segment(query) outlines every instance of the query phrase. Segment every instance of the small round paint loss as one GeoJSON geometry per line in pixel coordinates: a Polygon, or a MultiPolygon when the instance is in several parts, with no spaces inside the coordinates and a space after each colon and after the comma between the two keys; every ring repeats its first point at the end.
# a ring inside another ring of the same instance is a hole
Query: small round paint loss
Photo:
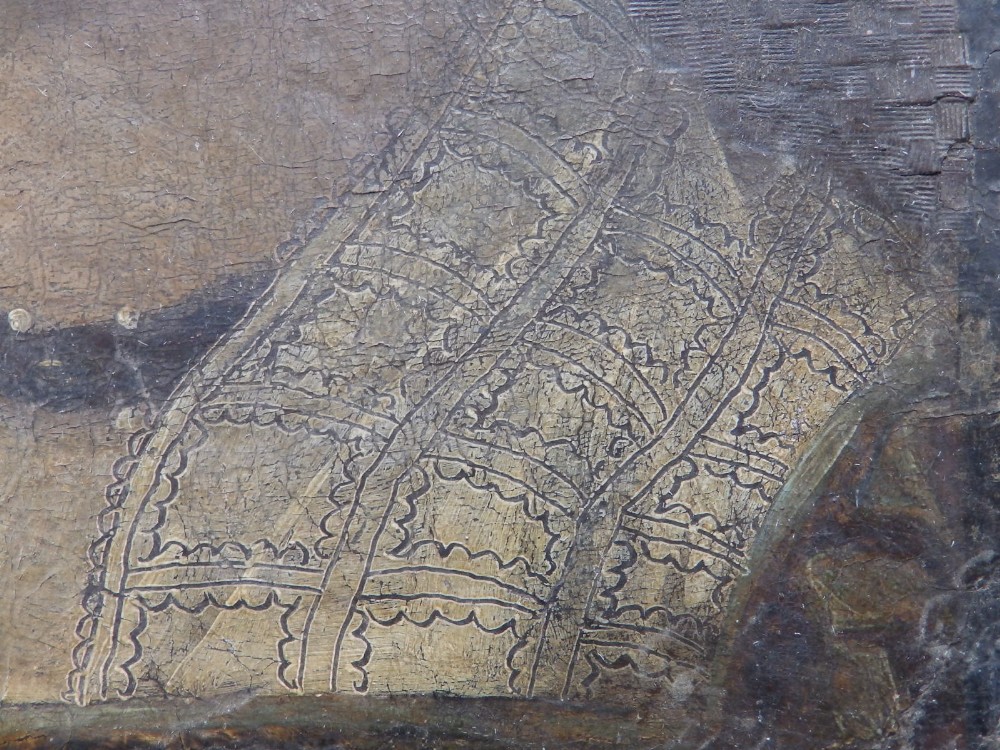
{"type": "Polygon", "coordinates": [[[139,319],[139,312],[135,309],[129,306],[125,306],[118,310],[116,314],[116,321],[119,325],[128,330],[134,330],[138,327],[139,319]]]}
{"type": "Polygon", "coordinates": [[[7,317],[10,328],[15,332],[20,333],[28,331],[33,325],[33,318],[29,312],[20,308],[10,310],[7,317]]]}

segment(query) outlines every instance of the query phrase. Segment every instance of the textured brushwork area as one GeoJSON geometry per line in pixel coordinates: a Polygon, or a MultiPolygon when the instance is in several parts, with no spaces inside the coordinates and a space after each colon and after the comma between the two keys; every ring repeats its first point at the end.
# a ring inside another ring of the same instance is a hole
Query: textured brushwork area
{"type": "Polygon", "coordinates": [[[516,0],[348,2],[0,2],[1,309],[0,378],[0,745],[21,748],[725,748],[901,750],[995,747],[1000,741],[1000,516],[1000,403],[997,399],[997,90],[992,51],[1000,46],[1000,11],[979,0],[892,2],[793,0],[516,0]]]}

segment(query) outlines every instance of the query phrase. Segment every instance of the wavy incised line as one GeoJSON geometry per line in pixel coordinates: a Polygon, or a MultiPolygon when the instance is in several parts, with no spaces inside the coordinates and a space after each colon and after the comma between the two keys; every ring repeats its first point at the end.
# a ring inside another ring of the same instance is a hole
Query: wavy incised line
{"type": "Polygon", "coordinates": [[[368,684],[366,667],[370,661],[373,651],[370,643],[364,635],[367,631],[369,624],[373,622],[383,627],[391,627],[401,622],[407,622],[419,628],[428,628],[438,621],[459,627],[471,624],[482,632],[495,636],[510,632],[514,638],[514,643],[508,651],[505,662],[510,674],[507,683],[511,692],[517,692],[514,685],[521,671],[514,666],[514,661],[517,655],[527,644],[527,638],[518,633],[516,619],[512,618],[495,627],[489,627],[480,621],[474,609],[464,617],[460,618],[449,617],[438,609],[434,609],[426,618],[419,619],[402,610],[397,611],[392,617],[381,619],[370,610],[360,613],[363,618],[362,624],[350,634],[366,643],[366,649],[361,658],[350,663],[363,674],[362,684],[354,683],[355,692],[366,692],[368,684]]]}
{"type": "MultiPolygon", "coordinates": [[[[462,82],[449,97],[443,97],[427,128],[417,125],[405,134],[416,143],[403,139],[403,132],[394,133],[380,160],[373,159],[358,177],[355,190],[347,193],[344,210],[336,214],[329,210],[303,244],[292,255],[284,273],[278,275],[260,299],[252,304],[238,326],[208,351],[200,363],[183,378],[170,402],[171,406],[157,416],[141,457],[137,457],[127,484],[118,485],[114,498],[109,487],[108,500],[116,509],[113,515],[117,532],[112,534],[101,571],[92,577],[99,578],[103,587],[109,585],[116,591],[124,584],[135,524],[118,530],[117,509],[127,505],[133,478],[146,476],[168,452],[189,421],[190,409],[197,400],[210,398],[212,386],[221,384],[242,365],[247,353],[256,351],[283,324],[282,313],[290,311],[310,289],[309,272],[316,261],[335,256],[352,235],[357,233],[388,200],[387,192],[366,190],[368,183],[381,177],[380,171],[390,177],[412,166],[452,106],[468,91],[475,70],[482,60],[487,40],[483,38],[460,75],[462,82]],[[336,249],[331,253],[329,243],[319,242],[320,234],[330,235],[336,249]]],[[[85,606],[85,618],[105,617],[111,621],[111,632],[98,644],[95,639],[96,627],[89,632],[83,649],[74,649],[82,658],[68,679],[75,691],[71,699],[83,703],[89,698],[88,681],[95,682],[97,698],[106,697],[107,671],[114,662],[120,639],[120,600],[113,603],[114,613],[105,612],[103,598],[97,608],[85,606]],[[96,653],[99,662],[91,661],[96,653]]],[[[491,40],[514,9],[508,6],[487,35],[491,40]]],[[[131,511],[135,520],[141,516],[148,497],[134,498],[137,507],[131,511]]]]}
{"type": "MultiPolygon", "coordinates": [[[[261,402],[255,403],[245,402],[210,406],[204,420],[206,424],[256,425],[263,427],[276,427],[283,432],[290,435],[301,433],[316,436],[332,437],[339,441],[343,439],[343,434],[349,434],[353,431],[363,432],[376,441],[387,439],[387,434],[349,419],[335,416],[327,412],[300,409],[296,407],[280,407],[261,402]],[[322,427],[315,426],[316,421],[322,423],[322,427]]],[[[323,401],[322,397],[315,400],[323,401]]]]}
{"type": "Polygon", "coordinates": [[[476,310],[460,300],[436,288],[427,285],[410,277],[390,271],[384,267],[366,266],[356,262],[350,263],[339,259],[336,267],[378,275],[382,275],[393,280],[414,286],[426,293],[465,311],[474,319],[482,323],[486,322],[482,311],[476,310]]]}
{"type": "MultiPolygon", "coordinates": [[[[611,237],[619,237],[625,239],[637,239],[663,250],[682,268],[689,274],[690,282],[681,281],[678,277],[678,270],[658,265],[650,258],[639,255],[640,251],[631,247],[627,250],[623,247],[617,255],[622,261],[633,265],[641,264],[651,272],[668,273],[678,282],[695,289],[693,279],[698,276],[712,289],[731,311],[736,311],[739,306],[730,292],[723,288],[721,284],[704,269],[690,259],[681,254],[673,247],[654,235],[636,231],[631,227],[627,230],[605,229],[605,233],[611,237]]],[[[709,313],[714,315],[714,302],[709,308],[709,313]]]]}
{"type": "MultiPolygon", "coordinates": [[[[580,369],[589,379],[603,387],[605,391],[623,406],[626,411],[630,413],[641,422],[647,433],[652,434],[653,428],[650,422],[638,407],[634,404],[612,384],[591,369],[563,353],[553,348],[539,342],[533,342],[534,347],[572,366],[580,369]]],[[[610,419],[611,415],[609,412],[609,422],[620,429],[628,429],[628,424],[617,424],[610,419]]],[[[587,399],[588,403],[597,410],[602,408],[593,399],[587,399]]],[[[574,392],[563,388],[565,392],[570,393],[574,392]]]]}
{"type": "Polygon", "coordinates": [[[180,540],[171,540],[163,544],[159,555],[140,567],[133,567],[134,571],[150,571],[174,566],[178,560],[197,557],[204,552],[208,554],[209,560],[203,563],[197,562],[184,563],[188,565],[215,564],[217,558],[222,558],[228,564],[236,564],[237,560],[225,553],[237,553],[242,564],[261,565],[267,564],[252,560],[259,555],[278,561],[290,554],[302,556],[304,560],[296,565],[273,564],[289,569],[312,570],[304,567],[309,558],[309,552],[301,542],[295,542],[279,549],[272,541],[265,539],[259,539],[249,545],[230,540],[214,545],[205,541],[191,546],[180,540]],[[156,563],[156,559],[169,557],[174,556],[172,562],[156,563]]]}
{"type": "MultiPolygon", "coordinates": [[[[869,368],[875,367],[875,361],[864,346],[860,343],[854,335],[836,321],[820,311],[814,308],[791,299],[783,299],[782,304],[787,307],[797,310],[815,319],[840,335],[862,356],[869,368]]],[[[877,337],[876,357],[884,354],[885,344],[881,337],[877,337]]],[[[865,320],[865,330],[861,335],[874,335],[865,320]]],[[[863,317],[858,319],[864,321],[863,317]]]]}
{"type": "MultiPolygon", "coordinates": [[[[783,475],[773,473],[749,463],[746,463],[704,452],[691,451],[689,455],[695,458],[701,458],[709,461],[728,465],[733,467],[734,471],[744,470],[774,481],[783,481],[784,477],[783,475]]],[[[726,475],[733,475],[729,471],[726,475]]]]}
{"type": "Polygon", "coordinates": [[[656,507],[658,512],[664,512],[665,508],[669,506],[670,501],[674,499],[680,489],[685,483],[694,479],[700,474],[700,466],[690,458],[689,454],[685,453],[675,458],[673,469],[685,463],[689,468],[686,472],[674,471],[670,486],[661,490],[656,507]]]}
{"type": "MultiPolygon", "coordinates": [[[[153,612],[162,612],[172,607],[189,614],[200,614],[210,607],[230,611],[245,609],[256,612],[265,611],[273,606],[283,607],[288,605],[282,601],[280,593],[265,586],[260,589],[266,592],[263,599],[256,605],[242,597],[233,600],[229,592],[218,592],[211,589],[204,590],[193,604],[185,604],[178,598],[179,594],[187,593],[187,591],[174,591],[166,590],[154,601],[153,592],[143,592],[136,595],[143,608],[153,612]]],[[[217,588],[234,588],[226,585],[217,588]]],[[[295,601],[302,598],[297,595],[295,601]]]]}
{"type": "MultiPolygon", "coordinates": [[[[660,411],[661,417],[665,417],[667,413],[666,407],[660,395],[634,362],[629,361],[622,353],[617,351],[605,342],[565,323],[555,319],[554,315],[561,310],[556,310],[551,313],[553,317],[545,319],[543,323],[569,333],[587,342],[595,344],[611,354],[628,369],[631,374],[641,383],[645,392],[653,399],[660,411]]],[[[621,330],[607,325],[602,319],[601,323],[605,325],[607,332],[613,335],[615,330],[621,330]]],[[[640,346],[632,343],[630,338],[626,338],[626,346],[640,346]]],[[[651,357],[651,352],[644,366],[649,366],[648,361],[651,357]]],[[[647,351],[651,351],[647,345],[640,345],[646,347],[647,351]]],[[[662,366],[666,369],[666,363],[662,366]]]]}
{"type": "MultiPolygon", "coordinates": [[[[166,522],[167,509],[176,498],[179,490],[179,477],[185,473],[189,462],[188,453],[194,451],[207,441],[208,431],[195,419],[191,419],[186,426],[197,430],[197,437],[192,441],[188,438],[189,433],[183,431],[171,444],[171,448],[165,452],[154,473],[154,481],[143,499],[145,503],[151,501],[154,517],[152,525],[144,529],[151,542],[148,556],[138,558],[138,562],[146,562],[160,553],[160,542],[159,531],[166,522]],[[154,499],[163,481],[167,483],[168,491],[158,500],[154,499]],[[176,455],[177,465],[171,469],[166,468],[170,455],[176,455]]],[[[127,572],[133,546],[144,513],[137,512],[129,528],[123,559],[125,571],[127,572]]]]}
{"type": "MultiPolygon", "coordinates": [[[[784,347],[779,346],[777,354],[772,363],[761,366],[762,373],[760,379],[749,389],[751,397],[750,403],[746,408],[737,410],[736,417],[736,425],[730,433],[737,437],[747,432],[746,422],[747,418],[753,415],[759,408],[762,400],[761,395],[769,385],[772,375],[780,370],[786,361],[786,351],[784,347]]],[[[755,365],[760,366],[759,361],[755,365]]]]}
{"type": "MultiPolygon", "coordinates": [[[[469,436],[446,431],[447,437],[456,441],[494,450],[533,464],[544,470],[548,474],[559,480],[564,485],[582,502],[586,496],[581,489],[574,484],[567,476],[550,465],[528,453],[497,443],[492,443],[469,436]]],[[[571,509],[565,508],[559,508],[569,516],[575,515],[571,509]]],[[[519,437],[535,434],[529,430],[519,430],[522,434],[519,437]]]]}
{"type": "MultiPolygon", "coordinates": [[[[661,229],[669,233],[676,234],[691,242],[706,252],[714,262],[722,267],[735,284],[739,285],[741,281],[736,269],[729,260],[725,258],[720,251],[692,232],[658,217],[642,214],[623,206],[616,206],[612,212],[626,216],[648,227],[652,230],[661,229]]],[[[704,226],[721,231],[725,235],[725,239],[731,242],[737,240],[728,228],[721,224],[713,224],[705,223],[704,226]]],[[[686,258],[693,266],[697,265],[695,258],[686,258]]]]}
{"type": "MultiPolygon", "coordinates": [[[[592,696],[590,688],[600,676],[602,669],[619,670],[628,668],[638,675],[650,679],[659,679],[672,673],[672,667],[669,662],[661,669],[650,672],[643,671],[631,656],[627,654],[620,655],[615,661],[610,661],[595,649],[591,649],[583,656],[591,668],[590,673],[583,679],[581,684],[587,692],[588,697],[592,696]]],[[[589,640],[586,645],[593,645],[589,640]]]]}
{"type": "MultiPolygon", "coordinates": [[[[518,161],[530,164],[537,173],[557,192],[575,208],[579,208],[579,202],[568,189],[550,176],[549,171],[555,171],[560,178],[564,178],[573,183],[579,193],[580,179],[572,166],[557,152],[541,139],[512,121],[497,117],[488,117],[464,108],[456,108],[456,115],[467,117],[476,121],[471,130],[467,129],[451,131],[464,135],[475,132],[475,139],[492,143],[502,150],[516,155],[518,161]],[[549,164],[542,164],[534,155],[540,153],[550,155],[549,164]],[[506,138],[495,137],[487,132],[487,127],[499,129],[506,138]]],[[[537,191],[528,194],[538,195],[537,191]]]]}
{"type": "Polygon", "coordinates": [[[408,602],[426,599],[437,599],[462,604],[488,604],[497,606],[502,608],[515,610],[533,616],[538,612],[517,602],[511,602],[490,597],[461,597],[454,595],[437,593],[431,594],[418,593],[414,594],[362,594],[358,596],[358,601],[399,601],[408,602]]]}
{"type": "Polygon", "coordinates": [[[364,653],[356,660],[351,661],[351,665],[363,675],[360,682],[355,682],[353,686],[356,692],[367,692],[369,681],[369,673],[365,668],[369,664],[374,650],[372,645],[365,635],[370,623],[374,618],[370,618],[368,614],[360,612],[361,622],[355,630],[351,631],[351,635],[364,643],[365,647],[364,653]]]}
{"type": "MultiPolygon", "coordinates": [[[[709,534],[703,534],[706,538],[723,546],[732,557],[705,546],[680,539],[662,537],[633,528],[622,526],[621,530],[639,539],[641,548],[651,562],[665,564],[670,564],[682,572],[691,573],[699,572],[707,569],[702,561],[690,566],[677,560],[671,552],[661,556],[654,555],[649,544],[659,544],[676,547],[680,547],[710,556],[735,568],[741,570],[745,567],[733,558],[745,558],[746,554],[742,551],[734,548],[730,545],[722,543],[709,534]]],[[[709,572],[714,578],[716,576],[709,572]]]]}
{"type": "Polygon", "coordinates": [[[431,266],[445,272],[458,283],[476,296],[485,306],[488,312],[495,314],[495,309],[484,291],[479,288],[457,269],[451,267],[444,263],[435,260],[424,254],[417,253],[383,242],[377,243],[369,241],[358,243],[358,248],[375,248],[422,263],[426,263],[431,266]]]}
{"type": "Polygon", "coordinates": [[[651,275],[666,276],[674,286],[688,288],[696,298],[703,303],[709,316],[724,322],[728,320],[728,316],[739,309],[740,305],[713,279],[701,270],[686,264],[682,258],[674,258],[679,266],[673,268],[654,261],[635,252],[626,250],[621,244],[622,239],[641,239],[656,245],[655,238],[624,230],[619,231],[606,228],[603,233],[614,241],[614,257],[625,265],[640,269],[651,275]],[[720,299],[730,312],[717,312],[716,307],[720,299]],[[698,279],[702,279],[702,284],[698,284],[698,279]],[[682,269],[686,274],[681,274],[682,269]]]}
{"type": "MultiPolygon", "coordinates": [[[[764,284],[772,262],[779,252],[789,252],[784,246],[786,233],[799,212],[798,208],[812,196],[807,193],[798,195],[760,265],[741,308],[713,354],[671,416],[661,427],[654,439],[619,465],[594,493],[591,507],[600,502],[613,502],[611,509],[605,509],[604,519],[589,535],[588,548],[595,550],[594,559],[586,564],[574,559],[579,543],[579,533],[569,553],[577,578],[560,587],[560,602],[574,621],[582,624],[597,592],[595,577],[589,571],[602,569],[604,560],[613,542],[622,511],[634,505],[668,473],[674,472],[679,461],[688,460],[684,456],[736,396],[763,346],[767,320],[773,315],[773,309],[790,284],[793,264],[782,264],[786,270],[780,277],[781,287],[770,293],[772,300],[760,325],[761,331],[756,343],[740,360],[747,362],[743,372],[724,397],[713,402],[711,411],[698,419],[698,424],[675,459],[663,463],[650,461],[651,455],[674,430],[704,381],[739,331],[756,300],[757,292],[764,284]],[[638,477],[630,478],[625,473],[635,470],[637,463],[642,467],[638,477]],[[621,504],[619,497],[628,498],[621,504]]],[[[546,681],[556,680],[562,675],[560,695],[565,696],[572,676],[580,630],[568,643],[555,643],[547,649],[546,681]]],[[[825,215],[830,197],[828,189],[819,209],[811,214],[799,241],[792,252],[795,256],[803,254],[825,215]]],[[[773,203],[781,199],[772,191],[767,200],[773,203]]]]}
{"type": "Polygon", "coordinates": [[[493,550],[488,549],[475,552],[465,545],[459,542],[450,542],[446,544],[436,540],[422,540],[411,544],[408,549],[401,552],[399,556],[403,556],[409,551],[410,557],[424,547],[432,547],[441,560],[446,561],[455,551],[460,551],[471,561],[482,559],[493,560],[500,571],[517,570],[526,577],[548,584],[549,580],[546,575],[539,573],[532,568],[530,562],[522,556],[516,556],[510,559],[505,559],[493,550]]]}
{"type": "Polygon", "coordinates": [[[277,678],[280,683],[293,690],[299,687],[295,680],[294,675],[289,676],[289,671],[294,665],[293,661],[287,655],[288,647],[300,639],[293,634],[290,618],[299,608],[303,597],[298,597],[287,605],[284,605],[284,610],[279,619],[279,625],[284,636],[277,644],[278,661],[277,678]]]}
{"type": "Polygon", "coordinates": [[[413,564],[388,568],[374,568],[368,572],[369,578],[379,576],[388,576],[400,574],[428,572],[447,576],[451,576],[494,585],[510,593],[532,599],[539,605],[543,605],[545,601],[535,594],[494,577],[459,569],[426,565],[413,564]]]}
{"type": "Polygon", "coordinates": [[[133,666],[142,660],[143,652],[143,647],[139,640],[140,635],[144,632],[148,624],[148,617],[144,608],[136,606],[137,618],[137,623],[127,636],[132,648],[132,655],[121,664],[120,668],[126,677],[126,686],[119,691],[119,697],[129,697],[135,690],[138,681],[132,672],[133,666]]]}
{"type": "MultiPolygon", "coordinates": [[[[832,344],[813,332],[798,328],[790,324],[776,321],[772,325],[777,329],[783,330],[814,342],[829,353],[834,359],[842,365],[845,370],[853,374],[861,384],[867,384],[867,379],[864,373],[859,370],[838,350],[832,344]]],[[[834,376],[830,381],[832,386],[846,393],[846,387],[837,382],[834,376]]],[[[809,351],[803,347],[801,351],[809,351]]],[[[813,361],[810,355],[809,362],[813,361]]]]}
{"type": "MultiPolygon", "coordinates": [[[[431,460],[452,462],[466,465],[477,471],[487,474],[493,474],[513,484],[520,486],[530,493],[544,504],[557,510],[564,515],[571,516],[571,510],[550,498],[539,488],[535,486],[522,477],[518,477],[493,466],[479,463],[461,456],[443,453],[425,452],[424,457],[431,460]]],[[[533,520],[540,521],[543,515],[534,516],[529,512],[525,500],[523,507],[526,515],[533,520]]],[[[473,484],[470,476],[466,481],[485,490],[487,487],[473,484]]],[[[503,499],[509,502],[513,502],[517,499],[503,496],[503,499]]]]}

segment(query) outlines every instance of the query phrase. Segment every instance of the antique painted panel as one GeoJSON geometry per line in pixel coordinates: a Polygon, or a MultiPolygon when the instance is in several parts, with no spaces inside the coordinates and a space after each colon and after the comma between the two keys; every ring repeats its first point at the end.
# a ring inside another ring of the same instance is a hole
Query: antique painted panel
{"type": "Polygon", "coordinates": [[[0,0],[0,310],[0,745],[14,747],[980,748],[1000,743],[997,334],[999,292],[996,47],[1000,47],[1000,9],[982,0],[473,0],[299,1],[0,0]]]}

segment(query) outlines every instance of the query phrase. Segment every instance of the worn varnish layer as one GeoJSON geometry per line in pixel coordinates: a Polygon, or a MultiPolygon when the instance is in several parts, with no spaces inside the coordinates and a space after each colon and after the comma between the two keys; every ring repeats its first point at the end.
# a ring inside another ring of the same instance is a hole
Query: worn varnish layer
{"type": "Polygon", "coordinates": [[[668,694],[645,693],[621,709],[600,701],[579,705],[520,701],[393,698],[252,698],[246,693],[202,701],[145,702],[137,698],[122,707],[17,709],[0,716],[0,734],[11,748],[59,747],[71,737],[79,747],[605,747],[692,747],[731,748],[751,742],[773,747],[937,748],[957,740],[961,747],[979,747],[995,726],[998,706],[993,659],[997,555],[986,553],[996,534],[996,409],[946,375],[944,379],[873,391],[863,409],[847,408],[834,419],[826,439],[843,446],[830,461],[817,456],[819,480],[786,507],[788,520],[774,529],[769,555],[734,608],[727,629],[735,635],[713,683],[724,692],[681,704],[668,694]],[[113,711],[115,731],[108,729],[108,708],[113,711]]]}
{"type": "Polygon", "coordinates": [[[798,176],[778,175],[760,200],[740,196],[697,103],[682,90],[655,89],[643,53],[628,40],[629,19],[617,8],[513,3],[471,59],[464,81],[436,114],[405,127],[243,321],[187,378],[150,431],[134,435],[101,519],[69,693],[79,702],[145,693],[207,694],[234,689],[506,695],[613,699],[663,683],[681,696],[703,681],[733,581],[745,571],[748,548],[807,439],[849,392],[866,384],[929,314],[949,312],[940,299],[884,275],[881,264],[906,261],[905,239],[889,225],[798,176]]]}
{"type": "Polygon", "coordinates": [[[829,2],[822,0],[630,0],[629,9],[646,24],[658,66],[694,81],[712,102],[713,117],[734,153],[753,152],[800,163],[820,163],[827,172],[840,176],[868,204],[936,235],[969,238],[978,231],[970,210],[974,159],[968,109],[976,97],[975,67],[962,28],[959,2],[829,2]]]}
{"type": "Polygon", "coordinates": [[[339,696],[251,699],[243,694],[221,702],[208,701],[129,703],[126,708],[94,705],[83,711],[65,706],[34,710],[15,736],[0,725],[0,741],[5,746],[28,750],[57,747],[134,749],[173,748],[187,750],[217,748],[333,748],[351,750],[392,748],[396,750],[518,748],[644,747],[653,745],[669,733],[665,719],[630,709],[494,699],[462,699],[418,696],[366,699],[339,696]],[[109,731],[108,722],[113,715],[114,730],[109,731]]]}
{"type": "MultiPolygon", "coordinates": [[[[4,702],[67,700],[75,728],[108,709],[91,705],[125,698],[131,729],[108,740],[123,743],[410,743],[420,716],[442,725],[413,743],[487,743],[488,728],[443,729],[455,712],[416,698],[375,702],[373,725],[352,724],[341,698],[446,693],[497,731],[564,700],[549,727],[557,743],[652,745],[669,737],[687,745],[780,741],[780,747],[934,741],[919,717],[938,645],[922,631],[934,587],[946,587],[986,541],[977,537],[956,549],[927,539],[958,534],[968,520],[949,516],[960,494],[936,477],[986,492],[955,467],[972,461],[961,438],[934,437],[954,459],[941,465],[927,450],[927,424],[947,426],[947,435],[988,433],[992,349],[957,298],[946,239],[931,241],[859,204],[859,192],[811,162],[736,154],[714,108],[689,78],[664,75],[661,52],[641,45],[648,31],[615,2],[513,2],[421,17],[406,44],[436,44],[438,67],[389,74],[355,126],[378,134],[315,206],[292,176],[260,203],[237,193],[232,205],[263,205],[252,244],[237,235],[219,243],[219,256],[165,254],[208,272],[202,280],[183,272],[144,303],[125,292],[70,302],[37,300],[30,328],[5,334],[0,379],[10,456],[24,456],[7,482],[5,577],[18,589],[7,600],[4,702]],[[277,200],[302,205],[309,220],[287,244],[268,233],[277,200]],[[191,733],[192,705],[234,714],[235,735],[191,733]],[[305,721],[293,736],[235,706],[252,694],[255,711],[290,710],[305,721]],[[158,705],[181,716],[142,735],[136,721],[158,705]],[[410,705],[394,740],[377,725],[410,705]],[[212,277],[245,267],[257,270],[191,293],[212,277]],[[21,499],[51,489],[74,504],[21,499]],[[871,491],[896,482],[907,488],[889,501],[871,491]],[[53,329],[52,324],[86,320],[87,309],[106,321],[53,329]],[[62,607],[82,587],[83,614],[62,607]]],[[[8,713],[11,737],[37,743],[59,710],[8,713]]],[[[979,688],[965,717],[985,736],[995,718],[979,688]]],[[[277,25],[323,24],[322,7],[303,7],[277,25]]],[[[356,9],[335,40],[369,31],[356,9]]],[[[968,613],[970,630],[988,631],[989,612],[968,613]]],[[[932,731],[961,733],[952,715],[932,731]]],[[[86,730],[87,741],[101,738],[102,719],[86,730]]],[[[529,741],[511,729],[502,743],[529,741]]]]}
{"type": "Polygon", "coordinates": [[[42,328],[110,320],[124,304],[146,313],[174,303],[219,277],[273,267],[282,243],[308,227],[314,211],[348,187],[352,161],[369,159],[385,143],[387,116],[397,110],[413,112],[454,88],[455,56],[462,57],[461,38],[489,15],[489,0],[467,8],[465,3],[379,2],[377,12],[363,3],[267,2],[246,4],[186,2],[157,5],[133,0],[33,2],[5,0],[0,5],[0,91],[5,107],[0,124],[3,172],[0,194],[0,239],[4,260],[0,310],[20,306],[32,312],[42,328]]]}

